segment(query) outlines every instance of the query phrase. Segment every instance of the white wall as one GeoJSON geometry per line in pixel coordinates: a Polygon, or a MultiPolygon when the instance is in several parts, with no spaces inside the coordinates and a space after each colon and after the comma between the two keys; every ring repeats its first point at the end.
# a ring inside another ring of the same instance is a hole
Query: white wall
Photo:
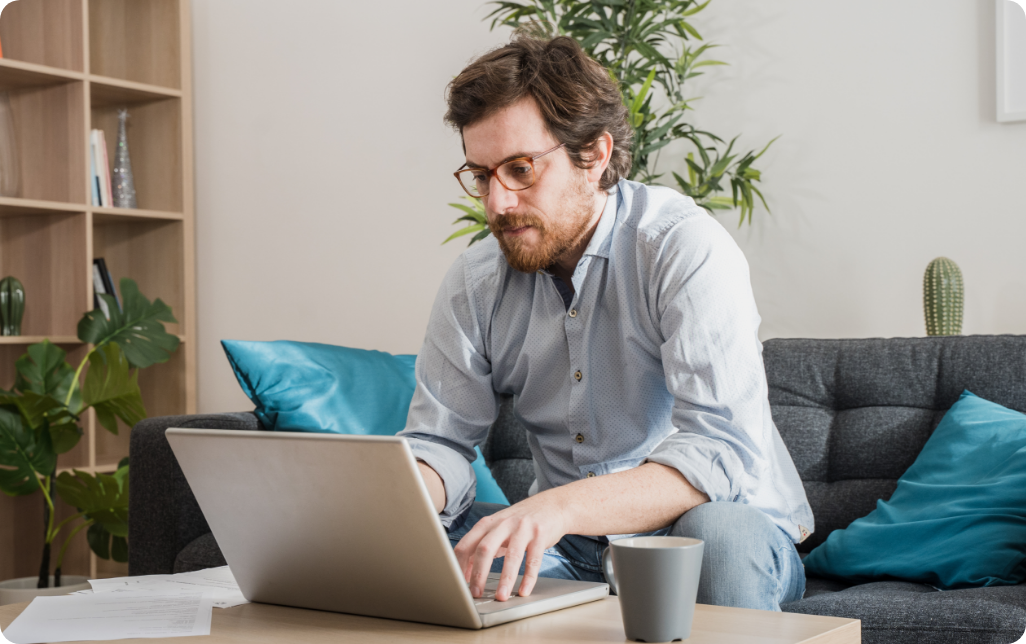
{"type": "MultiPolygon", "coordinates": [[[[440,245],[456,215],[445,204],[460,194],[450,173],[462,162],[458,138],[442,124],[444,85],[470,58],[505,40],[506,32],[490,33],[481,19],[489,10],[479,1],[356,3],[333,0],[193,0],[196,117],[199,362],[199,407],[204,412],[249,409],[217,344],[223,338],[260,340],[293,339],[417,353],[437,284],[464,244],[440,245]]],[[[944,254],[961,264],[966,284],[965,333],[1026,333],[1026,211],[1021,194],[1026,167],[1026,123],[998,125],[994,120],[993,1],[987,0],[869,0],[857,4],[812,0],[718,0],[695,22],[707,38],[728,46],[716,51],[734,66],[717,69],[696,85],[696,123],[753,147],[783,133],[762,164],[773,216],[757,211],[754,227],[737,230],[735,214],[719,215],[749,259],[765,337],[847,337],[924,335],[920,283],[928,260],[944,254]]],[[[664,155],[664,168],[680,168],[664,155]]]]}

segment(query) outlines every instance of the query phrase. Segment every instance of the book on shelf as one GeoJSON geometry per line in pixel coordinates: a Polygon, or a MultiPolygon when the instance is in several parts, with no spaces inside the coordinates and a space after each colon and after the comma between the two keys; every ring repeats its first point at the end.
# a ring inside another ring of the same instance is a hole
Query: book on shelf
{"type": "Polygon", "coordinates": [[[122,309],[118,293],[114,287],[114,283],[103,258],[94,258],[93,263],[93,274],[94,300],[95,306],[101,310],[107,319],[110,319],[110,311],[105,301],[98,296],[101,294],[105,294],[113,296],[120,312],[122,309]]]}
{"type": "Polygon", "coordinates": [[[91,173],[93,193],[93,205],[100,207],[109,207],[113,206],[112,186],[108,154],[104,132],[98,129],[92,129],[90,137],[90,145],[91,173]]]}

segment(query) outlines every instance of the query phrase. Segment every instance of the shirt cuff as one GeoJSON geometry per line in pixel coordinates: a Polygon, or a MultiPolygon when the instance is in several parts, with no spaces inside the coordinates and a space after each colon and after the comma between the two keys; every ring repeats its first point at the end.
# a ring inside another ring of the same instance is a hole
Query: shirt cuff
{"type": "Polygon", "coordinates": [[[711,502],[730,502],[738,500],[742,493],[740,480],[743,475],[743,468],[738,458],[723,442],[703,436],[678,432],[670,436],[656,447],[646,460],[673,468],[679,471],[695,489],[707,495],[711,502]]]}
{"type": "Polygon", "coordinates": [[[446,506],[439,515],[442,525],[448,529],[454,520],[471,506],[476,496],[476,477],[470,463],[450,447],[422,438],[405,436],[416,459],[423,462],[433,469],[442,480],[446,495],[446,506]]]}

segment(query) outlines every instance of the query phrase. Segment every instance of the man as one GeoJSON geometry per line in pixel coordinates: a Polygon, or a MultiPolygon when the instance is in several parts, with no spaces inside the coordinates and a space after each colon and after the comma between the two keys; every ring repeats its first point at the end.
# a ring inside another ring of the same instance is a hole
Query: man
{"type": "Polygon", "coordinates": [[[525,575],[518,593],[529,596],[538,575],[602,581],[601,555],[610,538],[641,533],[696,537],[706,542],[698,602],[772,610],[804,594],[804,571],[794,545],[810,533],[814,522],[801,482],[771,418],[754,301],[745,258],[724,228],[689,199],[670,189],[629,182],[631,132],[620,95],[607,72],[567,37],[546,41],[521,36],[470,64],[449,84],[447,121],[462,134],[467,164],[456,174],[467,192],[482,199],[494,237],[470,248],[452,266],[439,291],[416,367],[417,385],[404,432],[475,597],[480,597],[489,572],[502,570],[496,600],[509,599],[518,573],[525,575]],[[499,394],[515,394],[516,416],[527,429],[537,477],[530,497],[507,508],[473,503],[474,477],[470,464],[497,415],[499,394]]]}

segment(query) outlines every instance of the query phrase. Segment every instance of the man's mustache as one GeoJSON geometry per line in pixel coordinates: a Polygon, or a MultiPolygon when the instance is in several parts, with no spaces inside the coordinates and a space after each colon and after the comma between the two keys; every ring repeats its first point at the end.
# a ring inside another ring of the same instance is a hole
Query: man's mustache
{"type": "Polygon", "coordinates": [[[539,218],[532,215],[516,213],[511,213],[496,217],[490,225],[492,232],[503,232],[527,226],[531,226],[536,228],[541,231],[544,231],[544,226],[539,218]]]}

